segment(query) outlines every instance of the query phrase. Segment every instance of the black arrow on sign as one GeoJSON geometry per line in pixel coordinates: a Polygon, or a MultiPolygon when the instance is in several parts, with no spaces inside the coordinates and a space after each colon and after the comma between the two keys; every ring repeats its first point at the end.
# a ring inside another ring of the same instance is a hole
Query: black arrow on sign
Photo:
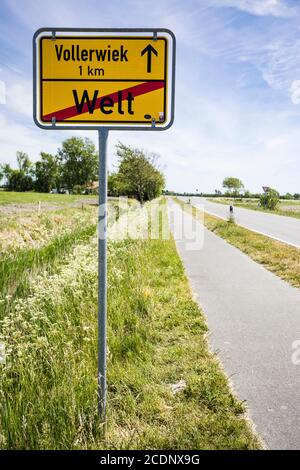
{"type": "Polygon", "coordinates": [[[150,43],[141,53],[141,57],[142,56],[146,53],[147,53],[147,73],[151,73],[151,68],[152,62],[151,64],[152,58],[152,53],[154,53],[157,57],[158,53],[153,47],[150,43]]]}

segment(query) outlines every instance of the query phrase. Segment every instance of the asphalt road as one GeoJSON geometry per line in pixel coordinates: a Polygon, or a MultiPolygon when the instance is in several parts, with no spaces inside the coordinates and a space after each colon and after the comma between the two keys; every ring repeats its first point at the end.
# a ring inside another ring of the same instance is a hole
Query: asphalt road
{"type": "MultiPolygon", "coordinates": [[[[300,449],[300,291],[283,281],[228,243],[203,227],[199,222],[194,221],[198,227],[197,231],[204,230],[204,240],[202,248],[193,249],[190,236],[179,236],[176,242],[178,251],[182,259],[192,287],[205,314],[210,331],[209,341],[212,350],[218,354],[239,398],[247,402],[250,416],[267,447],[271,449],[300,449]],[[292,361],[293,354],[296,361],[292,361]]],[[[174,234],[174,221],[184,218],[184,226],[192,216],[181,211],[180,206],[169,200],[171,227],[174,234]]]]}
{"type": "MultiPolygon", "coordinates": [[[[280,216],[238,207],[234,207],[234,214],[236,223],[252,230],[292,245],[300,248],[300,220],[292,217],[280,216]]],[[[210,202],[204,198],[196,197],[191,197],[191,203],[196,206],[202,206],[206,212],[227,219],[229,214],[229,206],[222,204],[210,202]]],[[[186,201],[190,198],[184,197],[180,198],[186,201]]]]}

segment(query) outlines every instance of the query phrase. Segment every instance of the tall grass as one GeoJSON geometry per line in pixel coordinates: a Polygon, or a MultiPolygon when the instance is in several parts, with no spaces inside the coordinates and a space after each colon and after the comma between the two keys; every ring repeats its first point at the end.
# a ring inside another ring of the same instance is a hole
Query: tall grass
{"type": "Polygon", "coordinates": [[[4,256],[0,258],[0,298],[2,301],[0,304],[0,319],[3,318],[15,298],[23,296],[27,294],[29,290],[32,275],[43,267],[47,269],[49,275],[54,271],[56,266],[60,263],[61,259],[74,245],[88,240],[96,231],[96,224],[94,223],[82,228],[53,239],[50,243],[38,249],[31,249],[21,250],[4,256]]]}
{"type": "Polygon", "coordinates": [[[92,220],[96,221],[96,212],[95,208],[86,205],[81,208],[69,207],[64,207],[57,210],[46,211],[39,214],[35,211],[30,211],[25,213],[13,214],[0,214],[0,256],[16,252],[23,249],[38,248],[47,244],[55,237],[63,236],[77,229],[81,229],[83,226],[90,225],[92,220]]]}
{"type": "Polygon", "coordinates": [[[192,297],[173,240],[127,240],[109,241],[108,307],[108,413],[106,426],[100,425],[97,415],[97,240],[93,238],[86,243],[76,246],[56,273],[50,276],[46,271],[36,276],[31,284],[28,297],[14,301],[10,313],[3,319],[0,340],[6,344],[7,362],[1,371],[0,398],[0,447],[6,449],[70,449],[103,448],[107,449],[162,448],[186,449],[231,448],[255,448],[259,445],[243,416],[245,408],[232,394],[215,357],[208,352],[206,340],[207,328],[202,314],[192,297]],[[170,386],[180,380],[186,381],[186,389],[174,395],[170,386]]]}

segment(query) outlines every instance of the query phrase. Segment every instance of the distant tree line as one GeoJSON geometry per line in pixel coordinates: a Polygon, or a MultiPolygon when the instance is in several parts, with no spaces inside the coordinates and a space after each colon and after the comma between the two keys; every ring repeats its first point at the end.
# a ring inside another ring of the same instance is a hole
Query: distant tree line
{"type": "Polygon", "coordinates": [[[34,190],[40,192],[49,192],[53,189],[59,190],[66,188],[72,190],[76,185],[83,187],[96,178],[98,173],[98,158],[94,144],[90,139],[84,138],[71,137],[63,142],[56,155],[41,152],[39,161],[32,163],[27,154],[21,151],[17,151],[17,160],[18,168],[14,169],[8,164],[1,165],[1,176],[5,179],[4,184],[5,188],[10,191],[27,191],[34,190]]]}
{"type": "Polygon", "coordinates": [[[275,209],[278,204],[280,199],[289,200],[300,200],[300,193],[293,193],[295,194],[287,193],[284,195],[280,195],[278,191],[274,189],[269,187],[264,189],[264,193],[251,193],[249,190],[245,189],[243,182],[239,178],[233,177],[226,177],[223,181],[222,185],[224,192],[220,190],[216,189],[213,193],[207,193],[199,192],[197,188],[195,192],[187,192],[181,193],[173,191],[164,190],[164,194],[169,195],[197,196],[208,197],[218,197],[223,196],[237,198],[241,200],[247,198],[253,198],[258,199],[261,206],[268,209],[275,209]]]}
{"type": "Polygon", "coordinates": [[[260,206],[266,209],[274,210],[278,206],[280,199],[299,199],[300,196],[297,192],[293,195],[287,192],[285,196],[280,196],[279,192],[275,189],[270,187],[263,187],[264,193],[260,194],[253,195],[247,190],[245,190],[244,185],[240,179],[233,177],[228,177],[223,180],[223,186],[226,190],[225,195],[229,196],[250,198],[251,197],[258,197],[260,206]]]}
{"type": "MultiPolygon", "coordinates": [[[[4,178],[4,188],[10,191],[28,191],[49,192],[55,188],[59,192],[67,189],[76,193],[84,191],[87,186],[98,179],[98,155],[92,141],[87,138],[70,137],[63,142],[56,155],[41,152],[39,161],[32,163],[27,154],[21,151],[17,151],[17,169],[13,168],[8,164],[0,165],[0,180],[4,178]]],[[[116,153],[119,158],[118,170],[110,174],[108,180],[109,194],[114,196],[127,195],[136,198],[142,203],[160,195],[165,185],[165,179],[157,165],[158,155],[148,154],[141,150],[119,143],[116,148],[116,153]]]]}

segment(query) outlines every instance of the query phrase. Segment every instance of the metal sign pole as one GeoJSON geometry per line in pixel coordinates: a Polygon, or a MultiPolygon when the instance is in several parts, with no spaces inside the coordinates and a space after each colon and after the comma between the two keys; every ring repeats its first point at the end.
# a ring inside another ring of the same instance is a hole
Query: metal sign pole
{"type": "Polygon", "coordinates": [[[98,226],[98,413],[100,418],[104,421],[106,416],[106,323],[107,301],[107,146],[108,130],[105,128],[99,128],[98,132],[99,144],[99,203],[98,226]]]}
{"type": "Polygon", "coordinates": [[[112,28],[58,28],[50,27],[37,30],[33,37],[33,120],[39,128],[50,130],[69,130],[74,129],[97,130],[99,141],[99,203],[98,226],[98,399],[98,415],[103,422],[106,418],[106,323],[107,301],[107,142],[109,130],[161,131],[171,128],[174,120],[176,40],[173,32],[164,28],[112,28]],[[97,59],[98,52],[103,58],[100,69],[97,59]],[[103,79],[108,88],[102,89],[99,84],[103,79]],[[105,73],[105,79],[98,78],[105,73]],[[118,60],[118,68],[113,64],[118,60]],[[83,91],[81,81],[85,82],[83,91]]]}

